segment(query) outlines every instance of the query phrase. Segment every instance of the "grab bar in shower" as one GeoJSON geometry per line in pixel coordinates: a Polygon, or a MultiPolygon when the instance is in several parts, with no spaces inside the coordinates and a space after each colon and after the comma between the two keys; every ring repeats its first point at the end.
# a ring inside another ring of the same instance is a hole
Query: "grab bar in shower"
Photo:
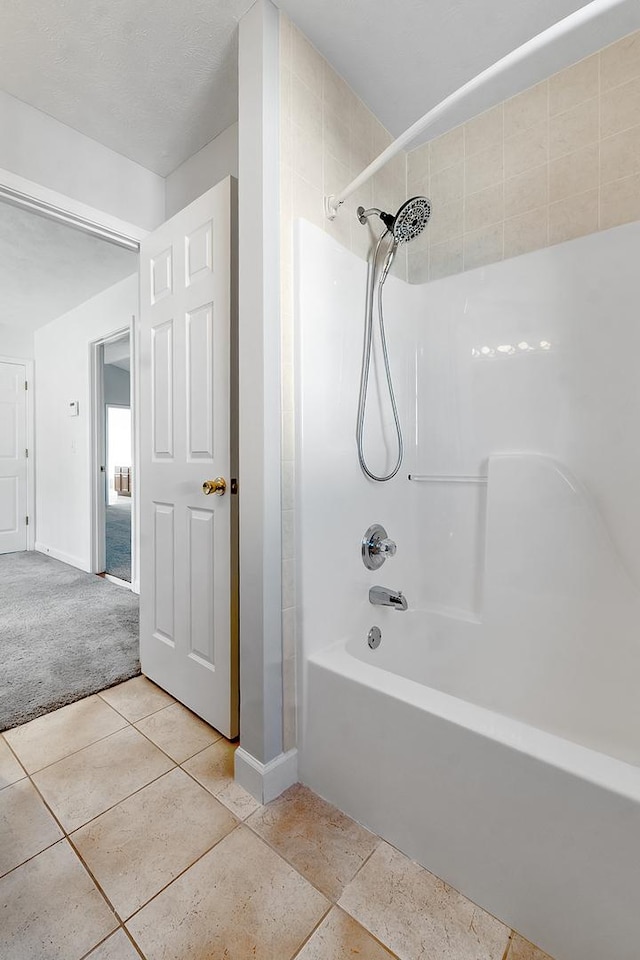
{"type": "Polygon", "coordinates": [[[488,484],[488,476],[456,475],[425,475],[409,474],[408,479],[412,481],[425,482],[448,483],[460,483],[483,484],[488,484]]]}

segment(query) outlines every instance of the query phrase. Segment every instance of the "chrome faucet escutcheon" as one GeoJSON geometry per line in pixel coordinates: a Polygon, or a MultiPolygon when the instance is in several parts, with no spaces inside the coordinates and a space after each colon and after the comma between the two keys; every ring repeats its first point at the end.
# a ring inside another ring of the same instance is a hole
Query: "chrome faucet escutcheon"
{"type": "Polygon", "coordinates": [[[395,591],[382,586],[373,586],[369,592],[369,600],[371,604],[391,607],[397,610],[406,611],[408,607],[406,598],[401,591],[395,591]]]}

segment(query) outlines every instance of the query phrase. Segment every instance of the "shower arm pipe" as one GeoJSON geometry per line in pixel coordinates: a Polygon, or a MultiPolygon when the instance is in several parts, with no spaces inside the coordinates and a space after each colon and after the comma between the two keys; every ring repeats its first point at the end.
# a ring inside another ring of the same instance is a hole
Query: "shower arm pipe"
{"type": "Polygon", "coordinates": [[[547,45],[616,7],[624,4],[628,0],[594,0],[535,36],[496,62],[451,94],[421,117],[393,142],[338,194],[324,197],[325,215],[329,220],[333,220],[344,201],[365,183],[388,162],[451,108],[488,81],[497,77],[547,45]]]}

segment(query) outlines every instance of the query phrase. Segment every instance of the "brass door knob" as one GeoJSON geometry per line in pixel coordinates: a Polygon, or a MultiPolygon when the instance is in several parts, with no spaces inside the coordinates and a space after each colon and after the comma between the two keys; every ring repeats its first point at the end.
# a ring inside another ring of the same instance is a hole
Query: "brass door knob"
{"type": "Polygon", "coordinates": [[[227,485],[225,479],[221,477],[218,477],[213,480],[208,480],[203,483],[202,491],[206,495],[215,494],[219,496],[223,496],[226,490],[227,485]]]}

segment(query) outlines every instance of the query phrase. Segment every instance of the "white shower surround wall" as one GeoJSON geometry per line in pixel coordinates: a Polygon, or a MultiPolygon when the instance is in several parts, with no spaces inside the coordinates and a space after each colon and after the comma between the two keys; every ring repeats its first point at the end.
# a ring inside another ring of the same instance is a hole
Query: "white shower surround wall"
{"type": "MultiPolygon", "coordinates": [[[[630,960],[637,957],[636,898],[640,883],[640,639],[640,512],[634,506],[640,482],[640,445],[634,442],[640,417],[640,392],[637,385],[640,224],[631,224],[420,287],[390,277],[385,296],[389,345],[407,447],[404,470],[390,484],[372,484],[359,471],[354,440],[366,266],[316,227],[298,221],[296,245],[298,548],[302,780],[561,960],[630,960]],[[399,550],[376,574],[367,571],[360,560],[360,538],[372,521],[383,522],[399,550]],[[375,583],[404,590],[410,605],[406,614],[368,604],[368,589],[375,583]],[[472,477],[484,482],[408,481],[407,474],[472,477]],[[382,646],[370,652],[365,639],[373,623],[383,630],[382,646]]],[[[376,470],[395,458],[389,409],[376,402],[375,374],[366,445],[376,470]]]]}

